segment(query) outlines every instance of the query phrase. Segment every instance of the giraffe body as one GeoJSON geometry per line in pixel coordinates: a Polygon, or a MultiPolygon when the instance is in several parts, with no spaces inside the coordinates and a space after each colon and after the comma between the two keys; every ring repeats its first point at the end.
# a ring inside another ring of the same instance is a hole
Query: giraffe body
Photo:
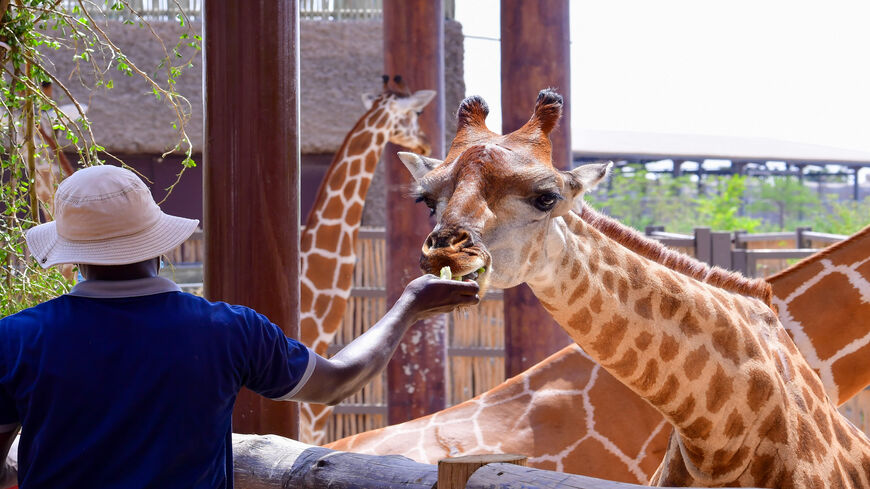
{"type": "MultiPolygon", "coordinates": [[[[378,96],[364,95],[363,100],[367,110],[347,135],[329,168],[320,187],[300,239],[301,280],[300,323],[300,340],[321,355],[325,355],[343,319],[352,284],[353,271],[356,261],[356,244],[358,231],[361,223],[365,198],[377,165],[387,141],[428,154],[430,148],[427,138],[418,125],[417,116],[435,95],[435,91],[423,90],[410,94],[399,78],[396,86],[390,88],[385,80],[384,91],[378,96]]],[[[312,444],[320,444],[324,442],[326,422],[333,409],[329,406],[303,403],[300,407],[300,440],[312,444]]]]}
{"type": "MultiPolygon", "coordinates": [[[[586,356],[576,345],[572,344],[534,367],[475,398],[437,413],[404,423],[354,435],[330,444],[330,448],[378,455],[399,454],[424,463],[435,463],[443,457],[498,451],[528,455],[530,466],[631,483],[647,483],[666,450],[671,429],[657,411],[586,356]]],[[[863,347],[870,332],[870,314],[860,314],[866,303],[861,292],[870,288],[870,261],[866,250],[870,249],[870,232],[869,228],[769,278],[782,322],[791,336],[804,336],[795,343],[814,371],[830,370],[834,388],[825,387],[829,397],[843,403],[870,383],[870,372],[863,347]],[[826,308],[847,319],[848,327],[831,327],[826,308]]]]}
{"type": "Polygon", "coordinates": [[[664,460],[651,481],[657,485],[813,487],[841,481],[843,487],[870,487],[870,441],[836,412],[819,379],[804,360],[770,307],[770,286],[707,266],[642,238],[582,208],[582,194],[605,178],[609,165],[586,165],[566,173],[553,169],[548,135],[561,115],[561,96],[547,90],[540,92],[532,118],[520,129],[504,136],[489,132],[484,123],[488,110],[481,98],[467,98],[459,108],[457,136],[443,165],[405,153],[403,160],[420,183],[416,194],[437,212],[438,224],[424,244],[421,266],[432,273],[447,265],[462,273],[485,266],[483,281],[503,289],[525,282],[580,347],[621,382],[653,406],[674,428],[664,460]],[[634,252],[624,243],[636,243],[634,252]]]}

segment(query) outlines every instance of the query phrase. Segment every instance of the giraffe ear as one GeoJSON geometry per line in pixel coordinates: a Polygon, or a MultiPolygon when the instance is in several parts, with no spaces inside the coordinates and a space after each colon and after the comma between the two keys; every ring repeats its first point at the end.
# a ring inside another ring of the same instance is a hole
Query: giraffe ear
{"type": "Polygon", "coordinates": [[[376,95],[369,93],[364,93],[366,94],[362,94],[361,98],[366,110],[368,110],[372,108],[374,102],[377,97],[376,95]]]}
{"type": "Polygon", "coordinates": [[[396,101],[403,105],[406,110],[421,111],[435,96],[437,92],[433,90],[420,90],[406,98],[401,98],[396,101]]]}
{"type": "Polygon", "coordinates": [[[579,195],[596,187],[600,182],[606,178],[614,162],[609,161],[601,163],[592,163],[583,165],[564,173],[569,177],[566,179],[569,189],[575,198],[579,195]]]}
{"type": "Polygon", "coordinates": [[[416,181],[420,180],[429,172],[441,164],[441,160],[430,158],[413,153],[407,152],[398,152],[399,157],[416,181]]]}

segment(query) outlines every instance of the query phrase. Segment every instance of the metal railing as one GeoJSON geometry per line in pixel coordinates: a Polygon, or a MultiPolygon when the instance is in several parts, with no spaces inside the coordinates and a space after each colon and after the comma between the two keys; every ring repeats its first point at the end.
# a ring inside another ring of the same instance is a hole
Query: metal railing
{"type": "MultiPolygon", "coordinates": [[[[100,10],[106,18],[113,20],[130,20],[135,21],[141,19],[147,21],[176,21],[179,14],[183,11],[191,21],[201,20],[202,9],[204,0],[90,0],[82,3],[90,10],[100,10]],[[131,8],[136,14],[130,13],[131,8]]],[[[79,8],[79,0],[62,0],[61,7],[68,11],[75,12],[74,8],[79,8]]]]}

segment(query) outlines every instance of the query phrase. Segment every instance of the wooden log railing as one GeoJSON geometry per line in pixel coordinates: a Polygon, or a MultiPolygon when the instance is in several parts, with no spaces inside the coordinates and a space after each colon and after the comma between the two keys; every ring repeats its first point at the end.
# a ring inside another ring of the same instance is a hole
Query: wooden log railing
{"type": "MultiPolygon", "coordinates": [[[[438,466],[414,462],[402,456],[377,456],[335,451],[272,435],[261,436],[233,434],[235,486],[240,489],[280,489],[291,487],[302,489],[320,489],[326,487],[333,489],[379,489],[396,488],[417,489],[456,488],[447,480],[439,480],[438,466]]],[[[523,457],[508,456],[515,463],[491,463],[474,470],[464,487],[471,489],[519,489],[523,488],[560,489],[638,489],[651,487],[525,467],[517,464],[523,457]]],[[[456,478],[452,472],[442,470],[440,476],[456,478]]],[[[494,460],[505,459],[493,455],[494,460]]]]}

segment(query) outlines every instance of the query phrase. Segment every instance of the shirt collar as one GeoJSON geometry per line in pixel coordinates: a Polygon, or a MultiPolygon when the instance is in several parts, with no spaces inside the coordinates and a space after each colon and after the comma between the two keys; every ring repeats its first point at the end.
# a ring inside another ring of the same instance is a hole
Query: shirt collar
{"type": "Polygon", "coordinates": [[[180,288],[174,281],[161,277],[150,277],[138,279],[117,281],[99,280],[86,280],[78,283],[69,291],[68,295],[81,297],[96,298],[121,298],[145,296],[169,292],[181,292],[180,288]]]}

